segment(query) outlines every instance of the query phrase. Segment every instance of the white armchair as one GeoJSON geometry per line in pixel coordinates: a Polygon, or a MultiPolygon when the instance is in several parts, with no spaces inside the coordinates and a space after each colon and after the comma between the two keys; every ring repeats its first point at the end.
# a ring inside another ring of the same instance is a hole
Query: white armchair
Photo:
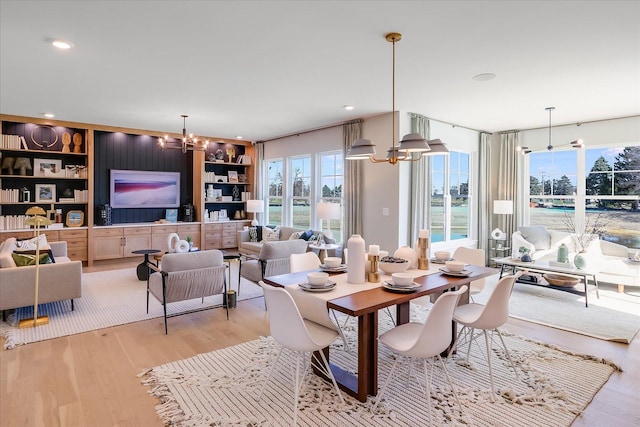
{"type": "Polygon", "coordinates": [[[520,229],[512,234],[512,258],[516,259],[520,257],[519,248],[523,247],[527,248],[532,259],[537,260],[552,255],[556,254],[558,248],[562,243],[566,244],[569,248],[573,248],[573,241],[569,233],[563,231],[553,230],[548,230],[543,226],[532,226],[530,227],[520,227],[520,229]]]}

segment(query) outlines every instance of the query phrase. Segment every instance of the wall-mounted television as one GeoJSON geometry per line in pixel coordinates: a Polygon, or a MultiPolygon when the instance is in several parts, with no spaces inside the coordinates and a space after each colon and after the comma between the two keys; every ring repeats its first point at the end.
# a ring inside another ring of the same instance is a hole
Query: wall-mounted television
{"type": "Polygon", "coordinates": [[[174,172],[144,171],[128,170],[116,170],[112,169],[110,172],[110,203],[112,208],[159,208],[180,207],[180,172],[174,172]]]}

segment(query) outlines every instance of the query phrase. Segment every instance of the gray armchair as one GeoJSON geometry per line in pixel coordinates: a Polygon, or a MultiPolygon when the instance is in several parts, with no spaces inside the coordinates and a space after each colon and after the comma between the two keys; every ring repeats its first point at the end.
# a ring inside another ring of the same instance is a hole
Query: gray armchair
{"type": "Polygon", "coordinates": [[[308,242],[300,239],[291,240],[264,242],[257,257],[246,255],[240,266],[240,276],[253,282],[257,283],[265,277],[282,274],[289,273],[289,256],[292,254],[301,254],[307,251],[308,242]]]}
{"type": "MultiPolygon", "coordinates": [[[[209,296],[221,294],[226,298],[227,285],[226,280],[226,266],[223,261],[223,253],[218,250],[207,250],[194,252],[165,254],[161,259],[161,269],[149,261],[148,266],[152,271],[147,280],[147,314],[149,310],[149,295],[152,295],[163,304],[164,312],[165,334],[168,334],[167,321],[167,303],[182,301],[209,296]]],[[[229,317],[228,304],[225,304],[227,321],[229,317]]]]}

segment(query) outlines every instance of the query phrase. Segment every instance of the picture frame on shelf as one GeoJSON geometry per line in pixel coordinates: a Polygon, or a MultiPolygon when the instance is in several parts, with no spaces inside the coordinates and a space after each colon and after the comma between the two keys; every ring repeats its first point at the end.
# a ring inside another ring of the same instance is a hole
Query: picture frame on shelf
{"type": "Polygon", "coordinates": [[[79,227],[83,225],[84,221],[84,212],[80,210],[72,210],[68,211],[66,216],[65,225],[68,227],[79,227]]]}
{"type": "Polygon", "coordinates": [[[166,221],[172,223],[176,223],[178,218],[178,210],[176,209],[166,209],[165,213],[165,217],[166,221]]]}
{"type": "Polygon", "coordinates": [[[35,184],[35,203],[56,203],[56,188],[55,184],[35,184]]]}
{"type": "Polygon", "coordinates": [[[46,159],[34,158],[33,172],[33,176],[41,177],[50,176],[55,176],[62,171],[62,160],[58,159],[46,159]]]}
{"type": "Polygon", "coordinates": [[[238,172],[236,171],[228,171],[228,182],[231,183],[238,183],[238,172]]]}
{"type": "Polygon", "coordinates": [[[222,189],[214,189],[213,192],[213,197],[214,201],[218,202],[222,201],[222,189]]]}
{"type": "Polygon", "coordinates": [[[245,183],[247,182],[247,178],[246,174],[238,174],[238,182],[241,183],[245,183]]]}

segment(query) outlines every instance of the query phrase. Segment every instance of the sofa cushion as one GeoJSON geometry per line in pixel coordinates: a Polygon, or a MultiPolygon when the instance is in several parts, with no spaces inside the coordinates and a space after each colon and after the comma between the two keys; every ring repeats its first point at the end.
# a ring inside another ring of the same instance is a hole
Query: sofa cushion
{"type": "Polygon", "coordinates": [[[13,259],[12,254],[16,248],[16,240],[13,236],[3,242],[0,246],[0,268],[11,268],[16,267],[16,263],[13,259]]]}
{"type": "Polygon", "coordinates": [[[519,230],[522,235],[524,239],[533,244],[536,250],[545,250],[551,248],[551,237],[547,230],[545,226],[529,226],[525,227],[520,227],[519,230]]]}
{"type": "Polygon", "coordinates": [[[37,257],[34,253],[33,255],[16,252],[12,253],[12,257],[17,267],[36,265],[36,258],[40,258],[39,259],[39,264],[50,264],[51,260],[48,253],[42,253],[37,257]]]}
{"type": "Polygon", "coordinates": [[[36,244],[39,240],[39,245],[40,249],[49,249],[50,247],[48,244],[47,239],[45,234],[41,234],[39,237],[35,237],[24,239],[19,239],[16,241],[16,245],[19,250],[36,250],[36,244]]]}

